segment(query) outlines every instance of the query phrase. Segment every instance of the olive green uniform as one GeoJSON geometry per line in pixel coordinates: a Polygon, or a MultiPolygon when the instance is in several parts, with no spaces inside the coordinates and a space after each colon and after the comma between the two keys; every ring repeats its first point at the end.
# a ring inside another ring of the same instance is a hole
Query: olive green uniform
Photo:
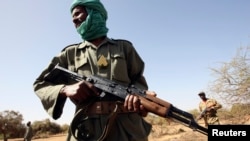
{"type": "Polygon", "coordinates": [[[222,105],[218,103],[215,99],[208,99],[204,102],[205,101],[201,101],[199,104],[199,110],[202,111],[207,108],[208,108],[212,107],[213,109],[209,111],[206,112],[203,118],[204,118],[205,126],[212,125],[218,125],[220,124],[219,119],[217,115],[217,110],[221,108],[222,106],[222,105]]]}
{"type": "MultiPolygon", "coordinates": [[[[144,63],[131,43],[125,40],[115,40],[107,38],[97,47],[90,42],[84,41],[81,43],[68,46],[65,49],[52,59],[48,66],[34,82],[34,90],[36,94],[40,99],[47,113],[55,119],[57,119],[61,116],[66,99],[59,98],[59,91],[65,84],[61,83],[63,78],[59,78],[53,83],[47,81],[43,78],[49,74],[54,65],[59,64],[60,66],[84,76],[97,75],[114,81],[121,84],[126,85],[133,84],[142,89],[148,89],[147,84],[144,77],[143,78],[144,63]]],[[[151,125],[146,122],[138,113],[119,114],[114,123],[110,133],[107,138],[108,141],[148,141],[147,137],[151,130],[151,125]]],[[[90,140],[97,140],[101,135],[107,119],[109,115],[92,115],[94,116],[89,116],[85,123],[92,136],[90,140]]],[[[114,96],[106,95],[102,98],[97,99],[97,101],[111,101],[122,100],[114,96]]],[[[71,100],[76,106],[76,112],[83,107],[79,106],[75,101],[71,100]]],[[[73,141],[75,140],[69,132],[68,141],[73,141]]],[[[70,80],[68,80],[68,84],[71,84],[70,80]]]]}

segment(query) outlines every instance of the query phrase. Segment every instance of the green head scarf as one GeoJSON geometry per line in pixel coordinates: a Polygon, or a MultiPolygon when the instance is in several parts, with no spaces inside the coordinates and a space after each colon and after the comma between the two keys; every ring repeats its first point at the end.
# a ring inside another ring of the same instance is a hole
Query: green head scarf
{"type": "Polygon", "coordinates": [[[86,9],[88,13],[88,15],[86,19],[77,29],[77,31],[81,36],[83,40],[91,40],[102,36],[106,36],[108,31],[108,28],[106,27],[107,13],[107,12],[100,0],[74,0],[71,6],[70,11],[72,12],[75,7],[78,6],[84,6],[86,9]]]}

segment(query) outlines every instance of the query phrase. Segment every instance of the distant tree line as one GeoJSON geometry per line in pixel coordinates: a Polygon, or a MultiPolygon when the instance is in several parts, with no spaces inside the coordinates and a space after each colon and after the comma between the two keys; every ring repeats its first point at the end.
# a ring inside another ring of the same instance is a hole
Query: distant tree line
{"type": "MultiPolygon", "coordinates": [[[[7,110],[6,111],[0,112],[0,139],[2,139],[5,141],[6,141],[10,138],[23,138],[26,128],[26,123],[23,123],[23,115],[17,111],[7,110]]],[[[48,137],[48,136],[61,133],[66,133],[68,129],[69,125],[65,124],[66,125],[60,125],[54,122],[52,122],[48,119],[44,119],[46,120],[38,121],[34,121],[30,122],[32,123],[31,125],[33,129],[34,138],[48,137]]]]}

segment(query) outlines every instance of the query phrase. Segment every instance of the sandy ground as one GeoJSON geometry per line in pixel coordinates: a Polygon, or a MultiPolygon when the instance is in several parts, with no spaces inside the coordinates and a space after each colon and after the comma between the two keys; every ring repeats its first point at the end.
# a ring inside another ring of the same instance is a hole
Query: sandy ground
{"type": "MultiPolygon", "coordinates": [[[[191,129],[181,124],[172,124],[168,125],[167,124],[168,128],[166,129],[160,127],[162,126],[157,126],[153,125],[153,129],[152,129],[155,133],[152,132],[149,137],[149,141],[207,141],[207,136],[191,129]],[[161,135],[157,135],[156,133],[161,133],[161,135]],[[183,132],[177,132],[181,130],[183,132]]],[[[239,119],[230,119],[230,121],[226,120],[226,121],[221,120],[221,123],[224,124],[235,124],[233,123],[242,124],[250,124],[250,115],[248,115],[244,117],[239,119]]],[[[40,139],[34,139],[31,141],[65,141],[66,139],[66,134],[61,134],[59,135],[55,135],[48,138],[40,139]]],[[[20,138],[18,139],[8,139],[8,141],[22,141],[24,140],[20,138]]],[[[202,126],[204,125],[202,123],[198,123],[202,126]]]]}
{"type": "MultiPolygon", "coordinates": [[[[167,135],[159,137],[153,137],[155,138],[151,137],[150,136],[149,141],[185,141],[185,139],[180,136],[185,136],[186,133],[180,133],[182,134],[172,135],[167,135]]],[[[66,139],[66,135],[56,135],[58,136],[53,136],[49,138],[39,139],[35,139],[32,141],[65,141],[66,139]]],[[[206,138],[203,134],[202,136],[203,136],[205,137],[200,137],[199,140],[198,139],[197,137],[197,140],[193,140],[193,141],[205,141],[207,140],[207,136],[206,138]]],[[[23,141],[23,139],[10,139],[7,141],[23,141]]],[[[187,135],[189,136],[193,135],[191,134],[187,135]]],[[[184,137],[187,138],[187,137],[188,136],[184,137]]],[[[193,136],[192,137],[193,139],[193,136]]]]}
{"type": "MultiPolygon", "coordinates": [[[[149,141],[184,141],[188,140],[185,138],[193,138],[193,140],[191,141],[207,141],[207,136],[204,135],[198,132],[196,132],[190,129],[189,128],[182,125],[177,125],[170,130],[175,130],[182,129],[186,131],[181,133],[168,135],[156,136],[158,137],[151,135],[149,137],[149,141]]],[[[66,139],[66,134],[60,134],[62,135],[57,135],[49,137],[50,138],[38,139],[33,139],[33,141],[65,141],[66,139]]],[[[23,139],[10,139],[7,141],[23,141],[23,139]]],[[[167,131],[170,132],[172,131],[167,131]]]]}

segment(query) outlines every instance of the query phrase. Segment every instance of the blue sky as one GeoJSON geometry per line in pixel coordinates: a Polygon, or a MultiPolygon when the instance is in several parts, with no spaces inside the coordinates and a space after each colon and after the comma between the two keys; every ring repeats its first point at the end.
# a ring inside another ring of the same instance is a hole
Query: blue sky
{"type": "MultiPolygon", "coordinates": [[[[157,2],[141,0],[102,0],[108,12],[108,18],[107,25],[109,29],[108,37],[118,39],[126,39],[131,41],[145,62],[145,69],[144,74],[148,82],[149,88],[157,93],[159,98],[166,100],[182,110],[189,110],[196,109],[200,100],[196,93],[202,91],[207,92],[208,85],[215,79],[211,74],[210,68],[217,68],[221,62],[229,62],[235,55],[238,48],[250,45],[250,1],[244,0],[157,0],[157,2]]],[[[25,122],[29,120],[34,121],[49,118],[54,122],[61,123],[70,123],[72,117],[74,112],[74,105],[69,101],[66,103],[62,117],[55,121],[45,112],[39,99],[34,93],[32,84],[36,78],[47,65],[53,56],[57,54],[67,45],[77,43],[82,41],[80,37],[73,26],[69,9],[72,0],[57,1],[45,0],[41,1],[27,0],[20,1],[2,1],[0,5],[0,31],[1,35],[0,44],[0,59],[1,67],[0,71],[1,83],[0,111],[9,110],[19,111],[23,116],[25,122]]]]}

